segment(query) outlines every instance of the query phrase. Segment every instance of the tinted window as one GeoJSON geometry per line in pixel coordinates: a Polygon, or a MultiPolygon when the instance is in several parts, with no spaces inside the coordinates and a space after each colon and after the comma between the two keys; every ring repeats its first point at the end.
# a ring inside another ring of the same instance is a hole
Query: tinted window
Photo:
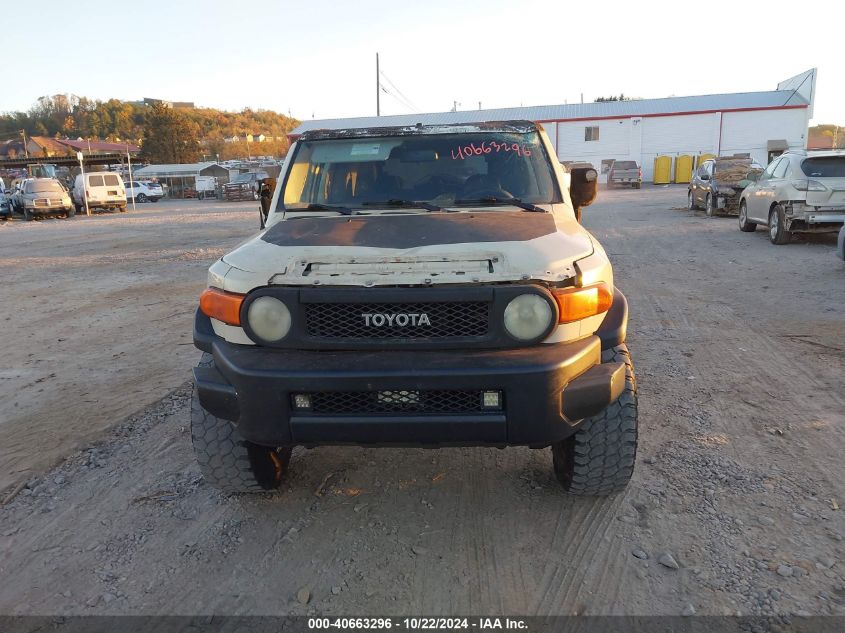
{"type": "Polygon", "coordinates": [[[809,177],[818,177],[845,178],[845,156],[830,156],[826,157],[809,158],[803,161],[801,167],[804,174],[809,177]]]}
{"type": "Polygon", "coordinates": [[[616,161],[613,166],[614,169],[637,169],[637,163],[634,161],[616,161]]]}
{"type": "Polygon", "coordinates": [[[59,182],[51,180],[38,180],[30,183],[30,191],[35,193],[54,192],[63,192],[63,189],[59,182]]]}
{"type": "Polygon", "coordinates": [[[424,201],[446,206],[477,203],[488,197],[515,197],[531,203],[547,203],[558,200],[548,156],[537,133],[477,132],[461,134],[439,134],[372,138],[307,141],[299,145],[285,185],[284,204],[289,208],[304,207],[313,202],[358,207],[394,199],[424,201]]]}
{"type": "Polygon", "coordinates": [[[103,176],[105,186],[114,187],[119,186],[120,182],[118,176],[113,174],[107,174],[103,176]]]}
{"type": "Polygon", "coordinates": [[[585,141],[599,141],[599,126],[590,126],[585,128],[585,141]]]}
{"type": "Polygon", "coordinates": [[[103,175],[90,175],[88,181],[89,179],[89,186],[95,187],[99,187],[104,186],[103,175]]]}

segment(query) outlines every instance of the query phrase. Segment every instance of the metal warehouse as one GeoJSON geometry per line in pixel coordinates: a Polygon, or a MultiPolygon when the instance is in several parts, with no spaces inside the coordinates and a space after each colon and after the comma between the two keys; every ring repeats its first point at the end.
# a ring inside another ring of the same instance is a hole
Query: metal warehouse
{"type": "Polygon", "coordinates": [[[763,165],[786,149],[806,148],[808,124],[813,112],[817,69],[812,69],[781,82],[775,90],[769,91],[651,99],[420,114],[306,121],[291,132],[292,139],[308,130],[402,125],[464,123],[500,120],[530,120],[542,124],[555,148],[559,161],[588,161],[604,174],[613,160],[634,160],[642,165],[644,181],[654,181],[655,158],[666,156],[673,160],[680,156],[697,156],[747,154],[763,165]]]}

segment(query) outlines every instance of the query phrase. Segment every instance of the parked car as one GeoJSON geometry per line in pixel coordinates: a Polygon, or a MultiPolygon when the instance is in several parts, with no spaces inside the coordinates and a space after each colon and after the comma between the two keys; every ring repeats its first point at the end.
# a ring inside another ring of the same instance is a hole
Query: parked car
{"type": "Polygon", "coordinates": [[[23,215],[25,220],[30,221],[37,215],[63,214],[69,218],[75,216],[75,210],[68,192],[58,179],[52,178],[27,178],[22,181],[12,198],[12,212],[23,215]]]}
{"type": "Polygon", "coordinates": [[[135,202],[139,203],[150,202],[156,202],[165,196],[162,187],[159,183],[149,181],[137,180],[126,184],[126,199],[131,201],[134,197],[135,202]]]}
{"type": "Polygon", "coordinates": [[[88,209],[118,210],[125,213],[127,200],[124,182],[119,174],[108,172],[92,172],[76,175],[72,192],[73,201],[78,212],[85,211],[85,199],[87,195],[88,209]]]}
{"type": "Polygon", "coordinates": [[[0,219],[6,220],[11,218],[11,207],[9,198],[6,195],[4,190],[0,187],[0,219]]]}
{"type": "Polygon", "coordinates": [[[688,210],[704,208],[707,216],[712,217],[719,214],[730,214],[735,215],[739,212],[740,196],[745,187],[752,183],[763,170],[762,166],[751,158],[739,156],[732,156],[705,160],[694,172],[688,186],[688,210]]]}
{"type": "Polygon", "coordinates": [[[222,191],[222,198],[227,201],[240,200],[258,200],[262,181],[269,177],[268,173],[264,171],[258,171],[239,174],[231,181],[223,186],[222,191]]]}
{"type": "Polygon", "coordinates": [[[633,188],[641,189],[642,179],[642,170],[636,161],[628,160],[616,160],[612,165],[608,174],[608,185],[629,185],[633,188]]]}
{"type": "Polygon", "coordinates": [[[739,227],[741,231],[752,232],[759,223],[768,227],[770,240],[773,244],[780,245],[788,243],[793,233],[837,233],[845,223],[845,150],[819,151],[789,150],[771,162],[755,182],[746,187],[741,196],[739,215],[739,227]]]}

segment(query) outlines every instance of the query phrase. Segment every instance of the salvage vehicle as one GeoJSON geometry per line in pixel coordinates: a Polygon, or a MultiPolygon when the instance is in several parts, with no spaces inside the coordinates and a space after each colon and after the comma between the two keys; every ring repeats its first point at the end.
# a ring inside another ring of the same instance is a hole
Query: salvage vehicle
{"type": "Polygon", "coordinates": [[[124,183],[120,175],[116,173],[106,172],[93,172],[77,175],[75,179],[72,194],[74,204],[78,212],[85,211],[86,200],[89,209],[117,210],[121,212],[126,212],[127,198],[124,183]]]}
{"type": "Polygon", "coordinates": [[[6,220],[11,218],[11,207],[10,202],[6,195],[4,190],[0,186],[0,219],[6,220]]]}
{"type": "Polygon", "coordinates": [[[688,186],[688,210],[704,208],[707,216],[712,217],[719,214],[738,214],[739,210],[740,196],[745,187],[754,182],[763,170],[761,165],[749,157],[739,156],[732,156],[705,160],[694,172],[688,186]]]}
{"type": "Polygon", "coordinates": [[[288,153],[263,231],[211,265],[195,317],[193,343],[205,353],[194,371],[191,432],[194,451],[205,479],[230,493],[278,489],[295,446],[314,447],[325,445],[551,447],[554,471],[566,492],[582,495],[605,495],[624,489],[634,470],[638,428],[636,379],[626,341],[628,309],[624,295],[614,285],[612,266],[602,246],[576,219],[576,212],[595,199],[597,174],[594,168],[564,170],[541,126],[528,121],[310,131],[298,138],[288,153]]]}
{"type": "Polygon", "coordinates": [[[261,184],[265,179],[269,177],[269,173],[262,171],[239,174],[231,181],[222,186],[222,196],[224,201],[249,200],[258,200],[261,188],[261,184]]]}
{"type": "Polygon", "coordinates": [[[22,181],[12,200],[12,211],[22,215],[29,222],[39,215],[52,215],[59,214],[71,219],[75,214],[75,210],[68,192],[58,179],[52,178],[29,178],[22,181]]]}
{"type": "Polygon", "coordinates": [[[614,161],[608,173],[608,185],[629,185],[633,188],[640,189],[642,184],[642,170],[636,161],[626,160],[619,160],[614,161]]]}
{"type": "Polygon", "coordinates": [[[739,213],[739,227],[742,232],[753,232],[758,224],[768,226],[770,242],[776,245],[787,244],[794,233],[836,233],[845,223],[845,150],[819,151],[789,150],[771,162],[756,182],[750,185],[742,192],[739,213]]]}

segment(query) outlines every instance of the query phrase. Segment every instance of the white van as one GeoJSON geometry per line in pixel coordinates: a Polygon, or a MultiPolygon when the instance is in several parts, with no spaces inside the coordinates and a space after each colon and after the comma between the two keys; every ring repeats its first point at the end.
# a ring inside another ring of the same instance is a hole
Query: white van
{"type": "Polygon", "coordinates": [[[72,195],[74,204],[79,212],[83,212],[85,208],[85,197],[87,196],[88,208],[113,209],[118,209],[121,213],[126,211],[127,200],[124,182],[119,174],[111,172],[94,172],[76,175],[72,195]]]}

